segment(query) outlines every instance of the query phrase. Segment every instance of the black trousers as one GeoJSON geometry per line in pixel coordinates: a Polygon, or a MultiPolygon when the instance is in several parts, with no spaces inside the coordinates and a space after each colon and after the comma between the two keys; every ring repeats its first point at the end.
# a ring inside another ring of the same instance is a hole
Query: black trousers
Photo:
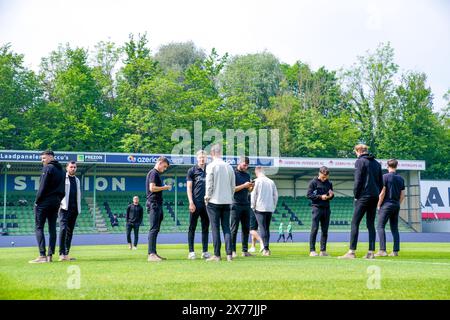
{"type": "Polygon", "coordinates": [[[231,245],[230,220],[230,204],[217,204],[209,203],[206,207],[210,222],[211,227],[214,250],[214,256],[220,257],[221,244],[220,231],[220,227],[221,225],[224,237],[226,253],[228,255],[232,255],[231,245]]]}
{"type": "Polygon", "coordinates": [[[331,212],[329,207],[324,207],[312,206],[312,221],[310,237],[310,252],[315,251],[316,240],[319,227],[319,223],[321,230],[320,251],[326,251],[328,232],[329,225],[331,212]]]}
{"type": "Polygon", "coordinates": [[[242,251],[247,253],[248,249],[248,245],[250,226],[250,212],[251,210],[250,205],[243,205],[233,204],[231,208],[230,223],[231,233],[232,247],[232,251],[235,252],[236,250],[237,233],[238,233],[239,224],[241,221],[242,229],[242,251]]]}
{"type": "Polygon", "coordinates": [[[361,198],[355,201],[355,205],[354,212],[351,224],[350,247],[351,250],[357,250],[357,245],[359,233],[359,226],[361,221],[366,213],[366,225],[368,230],[369,236],[369,250],[371,251],[375,250],[376,233],[375,229],[375,225],[376,209],[378,201],[378,197],[373,197],[369,198],[361,198]]]}
{"type": "Polygon", "coordinates": [[[126,225],[126,229],[127,243],[130,244],[132,243],[131,238],[131,231],[134,230],[134,240],[133,245],[136,247],[138,243],[139,233],[140,224],[138,223],[127,223],[126,225]]]}
{"type": "Polygon", "coordinates": [[[149,218],[150,222],[150,226],[148,238],[148,254],[157,254],[156,248],[157,236],[160,230],[161,223],[163,219],[163,215],[162,204],[152,202],[148,208],[149,218]]]}
{"type": "Polygon", "coordinates": [[[286,240],[287,242],[290,238],[292,243],[293,242],[293,238],[292,233],[288,233],[288,238],[287,236],[286,240]]]}
{"type": "Polygon", "coordinates": [[[56,245],[57,237],[56,225],[57,225],[58,212],[60,205],[60,201],[53,201],[50,202],[39,204],[35,206],[35,232],[40,254],[42,256],[46,256],[46,245],[45,241],[44,228],[46,221],[48,221],[49,241],[48,254],[50,256],[54,254],[56,245]]]}
{"type": "Polygon", "coordinates": [[[286,241],[284,233],[280,233],[278,238],[277,241],[278,243],[281,239],[282,237],[284,242],[286,241]]]}
{"type": "Polygon", "coordinates": [[[396,203],[386,202],[381,207],[379,211],[377,230],[380,242],[380,250],[386,251],[386,240],[385,227],[388,220],[390,223],[390,227],[394,242],[393,251],[398,252],[400,249],[400,239],[398,227],[398,221],[399,215],[400,205],[396,203]]]}
{"type": "Polygon", "coordinates": [[[69,210],[60,209],[59,214],[60,225],[59,244],[59,255],[68,255],[70,250],[73,234],[78,214],[78,210],[75,208],[69,208],[69,210]]]}
{"type": "Polygon", "coordinates": [[[260,235],[264,245],[264,250],[269,250],[270,234],[270,225],[272,216],[272,212],[260,212],[256,210],[255,211],[255,216],[257,220],[259,227],[260,231],[260,235]]]}
{"type": "Polygon", "coordinates": [[[194,245],[195,233],[199,217],[200,217],[201,223],[202,233],[201,231],[202,237],[202,246],[203,252],[208,252],[208,243],[209,223],[209,218],[207,213],[206,208],[204,203],[195,203],[196,210],[192,213],[190,213],[189,221],[188,238],[188,242],[189,252],[194,252],[194,245]]]}
{"type": "Polygon", "coordinates": [[[251,210],[250,213],[250,225],[249,227],[251,231],[258,231],[258,222],[257,222],[254,210],[251,210]]]}

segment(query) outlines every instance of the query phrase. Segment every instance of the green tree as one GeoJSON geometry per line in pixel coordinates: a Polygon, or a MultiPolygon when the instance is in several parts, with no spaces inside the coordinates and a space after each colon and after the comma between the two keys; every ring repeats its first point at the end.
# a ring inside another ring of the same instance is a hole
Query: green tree
{"type": "Polygon", "coordinates": [[[220,82],[221,91],[225,97],[232,96],[244,96],[248,98],[250,102],[255,104],[260,108],[268,108],[270,104],[270,98],[277,95],[279,91],[281,82],[283,75],[281,69],[279,60],[272,54],[267,52],[251,54],[240,56],[234,56],[226,66],[223,73],[220,78],[220,82]]]}
{"type": "Polygon", "coordinates": [[[24,138],[27,136],[29,129],[32,125],[25,116],[28,111],[39,106],[42,102],[43,91],[36,74],[24,66],[23,55],[18,54],[13,52],[9,44],[0,47],[0,148],[7,149],[20,149],[24,148],[24,138]]]}
{"type": "Polygon", "coordinates": [[[69,45],[64,47],[60,46],[57,51],[52,52],[48,58],[43,59],[41,73],[46,92],[46,106],[29,113],[29,118],[34,119],[41,119],[39,123],[34,122],[30,133],[25,140],[27,146],[38,149],[49,148],[64,150],[81,150],[90,151],[97,150],[100,144],[105,151],[112,150],[115,142],[114,135],[110,127],[110,122],[107,116],[108,111],[102,97],[101,89],[95,79],[93,73],[93,69],[88,64],[88,51],[81,48],[72,49],[69,45]],[[49,136],[43,137],[43,133],[49,136]]]}
{"type": "Polygon", "coordinates": [[[179,93],[182,88],[173,78],[167,77],[163,74],[151,54],[146,33],[135,40],[133,35],[130,35],[129,41],[125,43],[124,48],[125,56],[124,65],[119,72],[117,81],[120,109],[120,117],[123,121],[124,125],[121,131],[120,151],[128,152],[150,152],[161,153],[170,152],[171,146],[170,136],[177,123],[171,118],[178,115],[178,104],[179,93]]]}
{"type": "Polygon", "coordinates": [[[206,57],[205,52],[201,49],[195,46],[195,44],[191,41],[186,42],[173,42],[160,46],[154,57],[154,58],[159,64],[162,69],[166,72],[174,71],[181,74],[190,66],[194,64],[199,61],[203,61],[206,57]]]}
{"type": "Polygon", "coordinates": [[[448,161],[448,157],[450,150],[449,128],[445,126],[444,118],[440,118],[439,115],[433,112],[432,95],[431,89],[426,84],[426,75],[422,73],[413,72],[409,72],[402,76],[400,85],[396,89],[396,107],[388,111],[384,135],[380,141],[378,151],[380,157],[388,158],[413,159],[418,159],[425,160],[427,165],[427,171],[424,175],[441,179],[444,177],[450,177],[450,166],[448,161]]]}
{"type": "Polygon", "coordinates": [[[115,43],[108,41],[109,42],[100,41],[95,47],[94,56],[91,63],[93,67],[92,71],[92,75],[100,89],[102,102],[103,102],[106,114],[112,120],[118,111],[118,107],[115,76],[117,67],[123,53],[123,48],[115,46],[115,43]]]}
{"type": "Polygon", "coordinates": [[[318,110],[322,115],[331,117],[339,114],[346,106],[343,102],[342,95],[342,91],[335,71],[329,71],[324,66],[315,71],[311,70],[308,65],[298,61],[292,65],[286,64],[281,65],[284,77],[282,84],[283,90],[289,92],[294,96],[300,99],[301,107],[305,109],[313,108],[318,110]]]}
{"type": "Polygon", "coordinates": [[[394,104],[395,86],[394,82],[396,74],[398,70],[398,66],[394,61],[394,51],[389,42],[387,44],[380,44],[374,53],[368,52],[366,56],[358,57],[358,62],[351,68],[342,74],[342,79],[345,95],[345,100],[350,106],[353,118],[361,133],[361,140],[369,146],[372,152],[377,152],[378,140],[382,139],[384,132],[385,116],[390,109],[394,108],[394,104]]]}

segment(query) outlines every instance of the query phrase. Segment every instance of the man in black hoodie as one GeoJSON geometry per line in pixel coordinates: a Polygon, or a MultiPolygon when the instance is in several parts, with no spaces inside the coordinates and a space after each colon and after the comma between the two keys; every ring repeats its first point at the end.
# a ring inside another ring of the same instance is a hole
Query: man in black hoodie
{"type": "Polygon", "coordinates": [[[376,211],[379,195],[383,187],[382,172],[381,166],[372,154],[368,154],[368,146],[359,143],[354,150],[358,158],[355,163],[354,184],[354,195],[355,201],[354,212],[351,224],[350,249],[344,256],[338,257],[344,259],[353,259],[357,256],[355,253],[357,246],[360,222],[367,212],[366,223],[369,234],[369,252],[363,257],[366,259],[374,259],[375,242],[376,238],[375,223],[376,211]]]}
{"type": "Polygon", "coordinates": [[[54,152],[49,150],[41,153],[41,160],[44,165],[40,179],[39,189],[37,193],[34,207],[35,215],[35,232],[39,248],[40,256],[34,260],[28,261],[31,263],[43,263],[52,261],[52,256],[55,250],[57,236],[56,231],[56,223],[61,202],[65,195],[65,173],[60,163],[54,159],[54,152]],[[48,219],[49,239],[48,257],[46,254],[46,249],[44,231],[44,225],[48,219]]]}

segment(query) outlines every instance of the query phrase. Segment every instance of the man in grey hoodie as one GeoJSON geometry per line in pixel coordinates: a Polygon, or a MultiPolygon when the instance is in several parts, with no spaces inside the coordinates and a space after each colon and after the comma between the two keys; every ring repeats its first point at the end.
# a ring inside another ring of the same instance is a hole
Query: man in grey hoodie
{"type": "Polygon", "coordinates": [[[269,246],[270,232],[270,224],[272,215],[276,208],[278,200],[278,192],[275,183],[264,174],[264,169],[259,166],[255,168],[255,174],[257,178],[255,180],[255,185],[251,194],[251,208],[253,209],[261,231],[261,237],[263,241],[264,247],[262,254],[264,256],[269,256],[270,254],[269,246]]]}
{"type": "Polygon", "coordinates": [[[235,176],[234,171],[230,164],[223,161],[222,156],[222,145],[216,144],[211,147],[210,153],[213,160],[206,168],[206,182],[205,201],[207,212],[209,217],[212,234],[214,251],[214,255],[205,261],[221,261],[220,252],[221,246],[220,229],[221,224],[224,236],[227,258],[228,262],[232,260],[231,236],[230,225],[230,206],[233,202],[233,197],[235,190],[235,176]]]}

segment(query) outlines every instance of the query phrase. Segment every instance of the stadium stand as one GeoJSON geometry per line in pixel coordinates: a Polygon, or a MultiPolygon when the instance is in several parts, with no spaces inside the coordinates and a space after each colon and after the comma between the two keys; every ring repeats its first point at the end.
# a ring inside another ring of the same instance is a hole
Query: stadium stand
{"type": "MultiPolygon", "coordinates": [[[[34,234],[34,229],[35,227],[33,207],[35,198],[35,193],[27,192],[10,192],[8,196],[6,220],[6,225],[9,234],[20,235],[34,234]],[[26,200],[26,203],[22,200],[26,200]]],[[[83,198],[82,203],[82,213],[78,216],[76,228],[76,233],[92,233],[94,230],[94,225],[92,216],[86,203],[83,198]]],[[[3,227],[3,215],[0,215],[1,227],[3,227]]]]}
{"type": "MultiPolygon", "coordinates": [[[[145,194],[141,192],[97,192],[97,214],[95,221],[93,214],[93,204],[89,201],[93,195],[85,193],[82,202],[82,213],[78,216],[75,232],[80,234],[101,232],[112,233],[125,233],[125,225],[126,209],[134,195],[139,195],[141,205],[144,207],[144,217],[140,232],[147,232],[149,225],[145,205],[145,194]],[[118,215],[119,226],[113,227],[110,222],[114,213],[118,215]]],[[[24,235],[34,233],[34,219],[33,208],[35,193],[27,192],[15,192],[8,195],[6,222],[9,234],[24,235]]],[[[272,219],[271,230],[277,232],[280,221],[286,225],[290,221],[294,221],[293,232],[304,231],[309,231],[311,226],[311,210],[308,199],[304,197],[297,197],[281,196],[272,219]]],[[[174,194],[164,194],[164,220],[161,226],[161,232],[187,232],[189,224],[189,209],[187,196],[183,193],[178,195],[177,201],[178,207],[176,212],[174,194]]],[[[332,214],[329,231],[349,231],[353,210],[353,199],[349,197],[336,197],[331,203],[332,214]]],[[[400,220],[400,231],[411,231],[406,221],[400,220]]],[[[0,214],[0,227],[3,227],[3,218],[0,214]]]]}

